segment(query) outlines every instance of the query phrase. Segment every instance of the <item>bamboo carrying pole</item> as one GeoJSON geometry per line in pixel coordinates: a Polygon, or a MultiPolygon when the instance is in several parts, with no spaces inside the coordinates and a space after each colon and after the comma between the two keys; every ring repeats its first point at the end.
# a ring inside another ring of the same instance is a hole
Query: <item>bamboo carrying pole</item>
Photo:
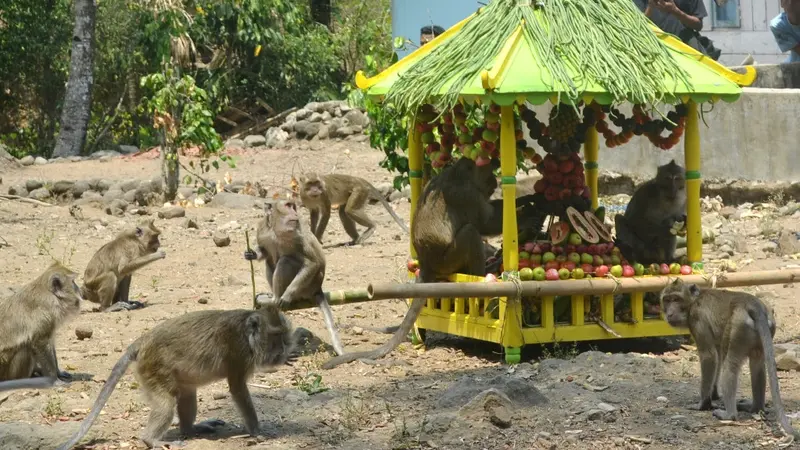
{"type": "MultiPolygon", "coordinates": [[[[517,289],[512,282],[474,282],[462,283],[448,282],[423,284],[412,283],[406,284],[371,284],[365,289],[326,292],[325,296],[330,305],[339,305],[391,299],[420,297],[431,298],[459,298],[512,297],[517,295],[517,289]]],[[[639,278],[566,280],[558,281],[520,281],[523,296],[600,295],[649,291],[658,291],[676,278],[701,287],[712,287],[712,277],[705,275],[689,275],[685,276],[655,276],[639,278]]],[[[716,287],[720,288],[792,283],[800,280],[800,269],[792,269],[719,274],[716,280],[716,287]]],[[[286,309],[293,310],[312,308],[318,305],[312,300],[304,300],[291,303],[286,309]]]]}

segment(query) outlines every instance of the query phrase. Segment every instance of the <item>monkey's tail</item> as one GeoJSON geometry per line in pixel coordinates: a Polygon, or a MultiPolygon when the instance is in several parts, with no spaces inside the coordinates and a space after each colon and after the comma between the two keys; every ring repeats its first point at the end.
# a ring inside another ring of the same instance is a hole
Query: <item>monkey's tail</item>
{"type": "Polygon", "coordinates": [[[390,214],[399,226],[404,230],[406,234],[409,234],[409,230],[403,221],[396,213],[391,206],[386,200],[382,194],[373,186],[371,186],[372,194],[375,198],[381,202],[381,203],[390,214]]]}
{"type": "Polygon", "coordinates": [[[770,388],[770,392],[778,419],[785,433],[795,439],[800,439],[800,437],[793,429],[786,415],[780,394],[773,342],[768,321],[769,316],[762,304],[758,308],[749,310],[752,319],[753,319],[763,346],[766,367],[768,375],[770,388]]]}
{"type": "Polygon", "coordinates": [[[92,407],[91,411],[81,423],[80,428],[71,436],[67,442],[59,446],[57,450],[69,450],[74,446],[87,434],[93,423],[99,415],[105,404],[121,378],[123,376],[131,362],[135,361],[138,355],[139,347],[135,341],[125,352],[112,369],[111,373],[92,407]]]}
{"type": "Polygon", "coordinates": [[[17,379],[0,382],[0,392],[4,391],[22,389],[44,389],[53,387],[57,380],[57,377],[32,377],[34,378],[17,379]]]}
{"type": "Polygon", "coordinates": [[[366,351],[350,353],[334,357],[323,363],[321,367],[326,370],[332,369],[342,364],[352,362],[361,359],[375,359],[384,357],[392,351],[401,343],[405,340],[419,314],[426,303],[426,299],[422,298],[417,298],[412,301],[412,305],[395,333],[388,342],[371,351],[366,351]]]}

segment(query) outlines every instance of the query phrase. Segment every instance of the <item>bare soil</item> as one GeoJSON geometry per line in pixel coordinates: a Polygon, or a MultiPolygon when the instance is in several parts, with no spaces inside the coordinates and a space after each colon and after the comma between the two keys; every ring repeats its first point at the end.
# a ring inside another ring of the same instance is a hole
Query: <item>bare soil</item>
{"type": "MultiPolygon", "coordinates": [[[[711,414],[688,409],[698,401],[699,369],[695,353],[668,341],[653,339],[525,348],[522,365],[505,366],[498,347],[484,343],[430,334],[425,350],[406,343],[378,364],[352,363],[327,372],[318,367],[328,356],[320,353],[301,358],[294,366],[254,376],[251,389],[262,426],[262,436],[247,437],[223,381],[200,389],[198,419],[219,418],[226,422],[215,435],[188,440],[188,449],[368,449],[433,448],[452,449],[627,448],[674,449],[748,449],[775,446],[774,421],[747,417],[730,425],[713,420],[711,414]],[[457,413],[478,392],[493,387],[506,392],[514,404],[504,421],[483,410],[457,413]]],[[[130,295],[148,306],[141,310],[99,314],[88,301],[79,317],[59,330],[57,350],[61,365],[77,378],[68,386],[47,391],[16,391],[0,396],[0,449],[51,449],[76,428],[90,407],[112,367],[128,344],[161,321],[194,310],[249,308],[251,303],[250,266],[241,256],[245,248],[245,227],[253,231],[262,214],[259,210],[218,209],[207,206],[187,209],[186,216],[195,220],[200,229],[183,228],[183,219],[156,220],[162,231],[162,245],[168,257],[139,271],[134,278],[130,295]],[[218,248],[210,237],[221,228],[231,237],[231,246],[218,248]],[[79,341],[74,332],[78,327],[93,329],[93,337],[79,341]]],[[[5,296],[40,273],[55,256],[81,274],[94,251],[140,217],[115,218],[94,207],[83,205],[83,220],[70,216],[67,206],[44,207],[0,199],[0,238],[0,269],[0,294],[5,296]]],[[[383,156],[360,143],[338,142],[316,151],[291,145],[284,149],[252,149],[238,153],[238,167],[208,174],[221,179],[227,170],[234,180],[258,181],[271,187],[288,186],[291,170],[335,171],[361,176],[376,184],[391,181],[391,175],[377,165],[383,156]]],[[[364,246],[327,248],[326,290],[364,288],[370,282],[402,281],[406,275],[408,239],[379,204],[368,208],[381,227],[364,246]]],[[[130,372],[123,377],[82,448],[108,449],[145,447],[137,438],[149,412],[130,372]]],[[[29,180],[150,179],[159,175],[159,160],[137,157],[6,169],[0,189],[29,180]]],[[[334,307],[344,344],[349,350],[372,348],[389,338],[363,328],[398,324],[408,306],[396,300],[334,307]]],[[[799,287],[777,285],[758,288],[775,307],[778,323],[777,342],[794,340],[800,328],[796,299],[799,287]]],[[[746,231],[765,219],[750,217],[737,224],[755,255],[737,254],[741,270],[777,269],[793,262],[759,252],[765,238],[746,231]]],[[[780,385],[788,413],[800,410],[800,379],[795,372],[780,372],[780,385]]],[[[305,327],[325,341],[330,340],[317,310],[288,312],[295,325],[305,327]]],[[[349,240],[336,217],[331,218],[325,244],[339,244],[349,240]]],[[[269,292],[261,267],[256,266],[256,287],[259,292],[269,292]]],[[[409,216],[409,202],[405,198],[393,204],[401,218],[409,216]]],[[[740,396],[749,396],[749,373],[746,368],[740,384],[740,396]]],[[[778,226],[797,230],[797,220],[781,216],[778,226]]],[[[178,439],[175,428],[166,437],[178,439]]]]}

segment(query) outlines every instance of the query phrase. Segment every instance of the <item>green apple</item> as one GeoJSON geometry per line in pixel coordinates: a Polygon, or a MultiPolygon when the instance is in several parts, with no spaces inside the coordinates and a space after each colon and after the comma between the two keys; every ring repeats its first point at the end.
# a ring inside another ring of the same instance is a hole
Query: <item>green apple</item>
{"type": "Polygon", "coordinates": [[[578,246],[576,245],[581,245],[583,241],[582,237],[577,233],[570,233],[568,237],[568,242],[573,245],[578,246]]]}
{"type": "Polygon", "coordinates": [[[635,263],[633,266],[635,273],[636,276],[640,276],[644,274],[645,269],[643,265],[639,263],[635,263]]]}
{"type": "Polygon", "coordinates": [[[613,265],[610,269],[610,273],[615,277],[621,277],[623,273],[623,269],[621,265],[613,265]]]}
{"type": "Polygon", "coordinates": [[[621,265],[621,261],[619,257],[619,255],[611,255],[611,264],[614,265],[621,265]]]}
{"type": "Polygon", "coordinates": [[[518,256],[520,260],[526,260],[530,258],[530,253],[529,253],[525,251],[521,251],[518,256]]]}
{"type": "Polygon", "coordinates": [[[572,273],[573,278],[577,279],[581,279],[584,278],[585,275],[583,269],[579,268],[575,268],[572,273]]]}
{"type": "Polygon", "coordinates": [[[542,256],[542,263],[546,263],[545,264],[551,261],[555,260],[556,256],[555,255],[553,252],[545,252],[542,256]]]}
{"type": "Polygon", "coordinates": [[[570,276],[570,272],[569,270],[565,268],[562,268],[558,270],[559,279],[564,280],[568,279],[570,276]]]}
{"type": "Polygon", "coordinates": [[[530,259],[530,260],[532,263],[541,264],[543,259],[541,254],[531,254],[530,259]]]}
{"type": "Polygon", "coordinates": [[[681,265],[678,263],[671,263],[669,267],[670,274],[674,274],[676,275],[681,273],[681,265]]]}
{"type": "Polygon", "coordinates": [[[593,264],[594,260],[594,256],[590,254],[586,253],[582,253],[584,254],[581,254],[581,263],[584,264],[593,264]]]}
{"type": "Polygon", "coordinates": [[[579,253],[573,252],[568,255],[568,260],[576,264],[581,264],[582,259],[579,253]]]}
{"type": "Polygon", "coordinates": [[[532,269],[533,279],[537,281],[544,281],[546,277],[546,273],[544,268],[540,266],[532,269]]]}
{"type": "Polygon", "coordinates": [[[526,267],[522,268],[519,272],[519,276],[521,280],[526,281],[532,280],[534,276],[532,268],[526,267]]]}

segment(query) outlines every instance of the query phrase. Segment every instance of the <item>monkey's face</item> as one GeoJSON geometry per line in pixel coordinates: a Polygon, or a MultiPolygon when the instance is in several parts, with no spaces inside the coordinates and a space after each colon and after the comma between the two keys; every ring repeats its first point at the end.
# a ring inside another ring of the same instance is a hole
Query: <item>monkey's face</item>
{"type": "Polygon", "coordinates": [[[275,228],[277,225],[282,231],[291,230],[296,230],[299,226],[299,216],[297,210],[297,203],[293,200],[282,200],[274,204],[268,204],[266,210],[267,214],[266,219],[268,227],[275,228]]]}
{"type": "Polygon", "coordinates": [[[308,179],[303,186],[304,195],[312,199],[316,199],[322,196],[325,190],[325,186],[322,180],[316,179],[308,179]]]}
{"type": "Polygon", "coordinates": [[[658,168],[656,179],[664,195],[670,200],[676,199],[685,189],[685,172],[683,168],[675,163],[674,160],[669,163],[658,168]]]}
{"type": "Polygon", "coordinates": [[[81,294],[81,290],[75,281],[77,274],[64,270],[59,270],[52,274],[49,281],[51,293],[59,300],[59,304],[64,312],[68,314],[77,314],[80,310],[80,304],[83,299],[81,294]]]}
{"type": "Polygon", "coordinates": [[[160,247],[160,242],[159,238],[160,234],[160,230],[158,230],[152,227],[136,227],[136,237],[140,240],[141,244],[147,249],[147,251],[152,253],[157,251],[160,247]]]}
{"type": "Polygon", "coordinates": [[[661,291],[661,307],[666,321],[673,327],[684,328],[688,327],[689,311],[692,304],[700,294],[699,288],[694,284],[686,285],[680,279],[676,279],[661,291]]]}

